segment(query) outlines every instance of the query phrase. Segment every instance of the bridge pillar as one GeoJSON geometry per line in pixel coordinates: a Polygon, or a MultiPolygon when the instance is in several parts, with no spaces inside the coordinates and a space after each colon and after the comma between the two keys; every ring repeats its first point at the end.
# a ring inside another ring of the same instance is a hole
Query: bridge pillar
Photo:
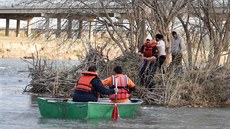
{"type": "Polygon", "coordinates": [[[45,17],[45,26],[44,24],[45,28],[45,37],[48,38],[49,36],[49,27],[50,21],[49,17],[45,17]]]}
{"type": "MultiPolygon", "coordinates": [[[[123,25],[124,21],[124,19],[122,18],[118,18],[118,23],[119,25],[123,25]]],[[[126,32],[124,28],[122,26],[120,29],[121,33],[122,33],[126,32]]]]}
{"type": "Polygon", "coordinates": [[[16,37],[20,37],[20,21],[21,20],[17,19],[16,28],[16,37]]]}
{"type": "Polygon", "coordinates": [[[5,32],[5,36],[9,36],[9,31],[10,19],[8,17],[6,20],[6,27],[5,32]]]}
{"type": "Polygon", "coordinates": [[[60,38],[61,36],[61,17],[58,17],[57,20],[57,25],[56,38],[60,38]]]}
{"type": "Polygon", "coordinates": [[[68,18],[68,23],[67,34],[67,38],[72,38],[72,18],[68,18]]]}
{"type": "Polygon", "coordinates": [[[80,39],[82,35],[83,24],[83,20],[79,20],[79,22],[78,33],[77,38],[80,39]]]}
{"type": "Polygon", "coordinates": [[[89,40],[92,40],[93,34],[92,28],[93,24],[93,22],[94,18],[90,18],[88,19],[89,23],[89,40]]]}
{"type": "Polygon", "coordinates": [[[31,18],[27,19],[27,36],[28,38],[31,34],[31,18]]]}

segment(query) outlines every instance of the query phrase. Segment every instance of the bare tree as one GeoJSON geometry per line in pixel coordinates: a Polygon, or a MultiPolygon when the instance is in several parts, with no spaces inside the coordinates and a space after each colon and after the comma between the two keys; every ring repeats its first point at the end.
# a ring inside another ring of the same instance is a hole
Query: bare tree
{"type": "Polygon", "coordinates": [[[224,46],[229,46],[229,23],[229,3],[225,3],[227,2],[224,0],[220,1],[214,0],[197,0],[195,4],[192,4],[194,11],[198,18],[202,20],[204,26],[208,32],[209,39],[211,44],[210,45],[212,49],[210,49],[209,54],[209,61],[212,62],[213,66],[217,66],[219,64],[221,53],[223,52],[224,48],[224,46]]]}
{"type": "MultiPolygon", "coordinates": [[[[215,75],[219,75],[224,70],[216,67],[220,61],[221,55],[224,51],[228,51],[228,55],[230,55],[229,45],[230,29],[230,4],[225,0],[151,0],[67,0],[63,1],[59,0],[54,1],[48,0],[41,0],[37,1],[30,1],[32,7],[36,2],[41,2],[43,6],[47,7],[47,11],[44,16],[49,16],[55,18],[61,14],[61,18],[66,19],[66,21],[63,25],[62,33],[66,32],[65,38],[72,38],[71,35],[78,35],[77,37],[81,38],[87,53],[94,52],[85,57],[93,57],[93,60],[84,60],[88,63],[94,63],[101,60],[100,65],[108,67],[112,64],[117,64],[116,62],[106,65],[103,57],[95,57],[96,54],[101,55],[103,50],[107,47],[112,46],[114,51],[117,47],[119,49],[114,52],[116,55],[118,51],[123,55],[133,54],[127,58],[134,58],[134,61],[126,67],[135,67],[135,73],[131,70],[134,77],[138,79],[138,70],[137,66],[138,62],[137,56],[135,56],[136,51],[143,43],[147,33],[150,33],[153,38],[156,33],[164,34],[168,52],[169,53],[171,31],[178,27],[174,24],[179,22],[179,29],[184,33],[186,40],[188,58],[185,61],[191,71],[189,71],[181,77],[176,76],[175,73],[164,76],[165,75],[158,75],[154,76],[158,84],[154,92],[146,92],[142,96],[149,103],[156,102],[159,104],[168,104],[182,100],[187,100],[195,98],[200,100],[200,102],[212,100],[219,104],[220,98],[211,96],[221,93],[228,86],[220,87],[221,90],[208,95],[203,94],[208,90],[203,87],[204,83],[210,84],[209,90],[212,90],[220,83],[219,78],[215,78],[214,81],[208,79],[213,78],[212,73],[218,71],[215,75]],[[101,44],[101,50],[98,51],[98,45],[92,40],[90,40],[90,33],[93,29],[96,32],[102,32],[108,34],[107,40],[101,44]],[[194,65],[197,63],[201,64],[206,63],[209,65],[214,66],[209,69],[193,71],[194,65]],[[201,55],[205,59],[207,54],[209,54],[208,63],[205,61],[203,62],[198,59],[201,55]],[[79,36],[81,32],[86,32],[89,33],[82,36],[79,36]],[[71,19],[76,20],[76,24],[71,24],[71,19]],[[71,28],[76,28],[73,33],[70,32],[71,28]],[[194,19],[198,21],[194,23],[190,22],[194,19]],[[210,44],[209,50],[205,45],[210,44]],[[209,40],[204,40],[207,35],[209,40]],[[91,48],[97,49],[93,52],[91,48]],[[93,23],[97,24],[92,27],[93,23]],[[203,92],[201,95],[199,91],[203,92]],[[54,12],[49,12],[51,10],[54,12]]],[[[222,78],[229,78],[228,73],[226,70],[222,78]]],[[[128,60],[124,58],[118,58],[123,63],[128,60]]],[[[228,64],[230,61],[230,56],[228,56],[228,64]]],[[[136,79],[136,83],[140,80],[136,79]]],[[[193,102],[196,103],[195,99],[193,102]]]]}

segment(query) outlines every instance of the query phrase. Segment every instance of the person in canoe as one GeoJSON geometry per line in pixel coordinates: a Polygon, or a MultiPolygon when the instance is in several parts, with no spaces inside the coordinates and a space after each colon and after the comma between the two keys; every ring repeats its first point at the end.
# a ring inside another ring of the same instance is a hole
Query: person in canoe
{"type": "Polygon", "coordinates": [[[127,77],[127,75],[122,74],[122,68],[120,66],[116,66],[114,69],[114,74],[116,75],[113,75],[104,80],[102,80],[103,85],[105,86],[109,86],[111,88],[109,89],[116,88],[117,86],[118,90],[117,96],[114,94],[109,95],[109,97],[112,103],[113,102],[120,103],[124,102],[128,102],[130,101],[129,99],[130,95],[129,92],[135,90],[135,85],[132,80],[127,77]]]}
{"type": "Polygon", "coordinates": [[[108,95],[110,94],[114,94],[118,92],[118,88],[108,89],[104,87],[101,81],[96,72],[97,70],[96,66],[90,66],[88,69],[88,71],[84,71],[82,72],[83,76],[80,77],[76,85],[75,84],[75,89],[73,97],[73,101],[76,102],[86,102],[91,101],[95,102],[99,100],[98,99],[99,93],[108,95]]]}

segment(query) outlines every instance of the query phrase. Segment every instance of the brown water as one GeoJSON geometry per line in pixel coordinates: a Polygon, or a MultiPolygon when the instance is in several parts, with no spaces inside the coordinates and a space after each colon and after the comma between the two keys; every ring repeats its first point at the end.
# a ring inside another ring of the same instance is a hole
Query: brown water
{"type": "Polygon", "coordinates": [[[230,129],[230,108],[171,108],[156,106],[142,106],[137,112],[135,117],[127,119],[120,119],[116,122],[114,122],[109,119],[105,119],[77,120],[53,119],[44,118],[40,116],[38,108],[36,104],[36,100],[32,95],[22,93],[24,87],[29,83],[28,72],[19,72],[27,70],[27,64],[21,60],[15,59],[0,59],[0,129],[230,129]]]}

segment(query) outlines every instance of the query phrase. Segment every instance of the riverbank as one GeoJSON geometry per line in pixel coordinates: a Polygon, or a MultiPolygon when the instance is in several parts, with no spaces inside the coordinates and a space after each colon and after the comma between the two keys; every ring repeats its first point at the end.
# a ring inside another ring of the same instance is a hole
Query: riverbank
{"type": "Polygon", "coordinates": [[[83,46],[80,41],[65,40],[59,39],[55,39],[47,40],[43,38],[34,38],[18,37],[14,37],[0,36],[0,58],[33,58],[33,56],[39,56],[39,58],[46,59],[51,59],[70,60],[74,60],[79,59],[83,55],[82,50],[83,46]]]}
{"type": "Polygon", "coordinates": [[[121,55],[120,49],[118,47],[114,47],[113,42],[107,37],[95,38],[94,41],[90,41],[87,39],[71,39],[55,38],[49,37],[51,38],[47,39],[40,37],[33,38],[21,37],[14,37],[0,36],[0,58],[24,58],[29,59],[36,58],[50,60],[79,60],[84,58],[86,53],[90,51],[90,48],[96,48],[100,53],[104,55],[110,60],[115,58],[121,55]]]}

